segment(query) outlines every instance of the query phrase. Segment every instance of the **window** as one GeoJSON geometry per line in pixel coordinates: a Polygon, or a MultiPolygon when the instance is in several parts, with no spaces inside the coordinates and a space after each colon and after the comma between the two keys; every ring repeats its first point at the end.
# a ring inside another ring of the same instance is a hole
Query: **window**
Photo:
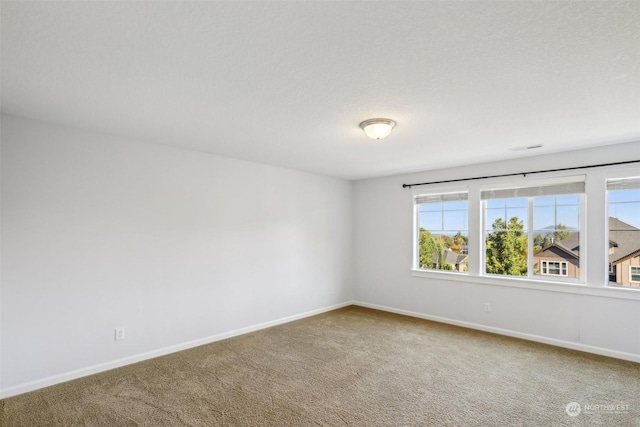
{"type": "Polygon", "coordinates": [[[418,269],[463,272],[468,272],[468,201],[466,192],[459,192],[455,193],[435,194],[419,194],[414,198],[417,216],[417,242],[415,263],[418,269]]]}
{"type": "Polygon", "coordinates": [[[541,260],[542,275],[567,276],[567,262],[561,261],[562,262],[554,261],[549,261],[541,260]]]}
{"type": "MultiPolygon", "coordinates": [[[[560,283],[589,285],[589,293],[607,295],[611,292],[621,295],[632,295],[611,289],[624,287],[640,289],[640,168],[611,169],[607,168],[575,176],[558,175],[537,179],[526,176],[501,179],[497,176],[478,181],[444,187],[445,181],[434,183],[437,187],[417,186],[412,189],[414,206],[413,276],[431,278],[448,274],[447,280],[534,288],[547,290],[560,283]],[[594,270],[594,274],[584,274],[587,264],[594,270]],[[586,218],[587,194],[592,198],[586,218]]],[[[477,180],[471,178],[452,181],[477,180]]],[[[640,299],[639,293],[632,298],[640,299]]]]}
{"type": "Polygon", "coordinates": [[[612,266],[609,275],[609,281],[613,284],[621,286],[631,286],[633,282],[640,282],[640,233],[640,176],[609,179],[607,181],[608,211],[608,244],[609,262],[612,266]]]}
{"type": "Polygon", "coordinates": [[[576,279],[580,278],[580,246],[581,213],[583,202],[584,182],[582,177],[567,178],[565,182],[558,180],[537,186],[515,187],[483,190],[480,195],[484,203],[484,218],[485,274],[528,277],[539,276],[561,276],[576,279]]]}

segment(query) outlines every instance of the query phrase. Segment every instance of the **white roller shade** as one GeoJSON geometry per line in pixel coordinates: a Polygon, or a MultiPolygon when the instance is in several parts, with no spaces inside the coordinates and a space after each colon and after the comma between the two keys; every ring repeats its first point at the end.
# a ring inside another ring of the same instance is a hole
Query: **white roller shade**
{"type": "Polygon", "coordinates": [[[557,183],[547,185],[526,186],[510,188],[491,189],[481,190],[481,200],[497,199],[549,196],[583,193],[585,192],[585,181],[557,183]]]}
{"type": "Polygon", "coordinates": [[[608,179],[606,183],[607,187],[607,190],[621,190],[636,189],[640,189],[640,176],[636,176],[634,177],[616,178],[612,179],[608,179]]]}
{"type": "Polygon", "coordinates": [[[439,202],[462,201],[468,200],[468,192],[460,192],[458,193],[430,194],[426,194],[418,195],[414,196],[414,204],[434,203],[439,202]]]}

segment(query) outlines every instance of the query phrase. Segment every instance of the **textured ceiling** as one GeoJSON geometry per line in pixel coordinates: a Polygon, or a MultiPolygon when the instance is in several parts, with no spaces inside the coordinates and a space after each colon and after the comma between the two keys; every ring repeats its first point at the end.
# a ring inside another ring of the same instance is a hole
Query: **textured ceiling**
{"type": "Polygon", "coordinates": [[[640,2],[348,2],[15,2],[1,1],[1,103],[5,113],[248,160],[351,179],[355,179],[563,151],[590,146],[640,140],[640,2]],[[357,124],[371,117],[390,117],[399,123],[390,137],[380,141],[368,140],[357,124]],[[538,143],[544,147],[533,150],[513,150],[538,143]]]}

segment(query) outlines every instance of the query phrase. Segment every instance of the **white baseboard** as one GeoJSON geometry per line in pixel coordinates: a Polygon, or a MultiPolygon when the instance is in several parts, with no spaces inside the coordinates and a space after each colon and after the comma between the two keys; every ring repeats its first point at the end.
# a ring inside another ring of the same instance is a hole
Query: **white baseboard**
{"type": "Polygon", "coordinates": [[[147,352],[84,368],[17,385],[0,391],[0,399],[6,398],[87,376],[146,360],[188,349],[271,327],[352,305],[351,301],[341,303],[298,314],[219,334],[147,352]]]}
{"type": "Polygon", "coordinates": [[[358,301],[352,301],[353,305],[419,318],[463,327],[522,339],[566,348],[610,357],[635,362],[640,362],[640,355],[587,345],[579,343],[556,339],[499,328],[492,327],[479,324],[452,319],[399,309],[358,301]]]}
{"type": "Polygon", "coordinates": [[[175,345],[80,369],[11,387],[0,391],[0,399],[6,398],[87,376],[161,356],[207,344],[308,317],[348,306],[353,305],[419,318],[498,334],[586,352],[640,363],[640,355],[617,351],[593,346],[524,333],[431,315],[353,300],[330,306],[227,332],[180,344],[175,345]]]}

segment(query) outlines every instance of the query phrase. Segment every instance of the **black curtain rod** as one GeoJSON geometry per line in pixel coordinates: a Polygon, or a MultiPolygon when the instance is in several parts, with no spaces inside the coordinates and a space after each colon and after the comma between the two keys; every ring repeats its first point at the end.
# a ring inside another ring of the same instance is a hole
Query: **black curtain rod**
{"type": "Polygon", "coordinates": [[[529,174],[533,174],[551,172],[567,171],[572,170],[592,168],[627,164],[640,162],[640,160],[632,160],[630,161],[618,162],[576,167],[562,168],[527,172],[493,175],[478,177],[466,178],[447,180],[428,182],[423,183],[405,184],[402,185],[403,188],[410,188],[414,186],[418,186],[436,184],[457,182],[475,180],[503,177],[517,176],[521,175],[525,177],[529,174]]]}

